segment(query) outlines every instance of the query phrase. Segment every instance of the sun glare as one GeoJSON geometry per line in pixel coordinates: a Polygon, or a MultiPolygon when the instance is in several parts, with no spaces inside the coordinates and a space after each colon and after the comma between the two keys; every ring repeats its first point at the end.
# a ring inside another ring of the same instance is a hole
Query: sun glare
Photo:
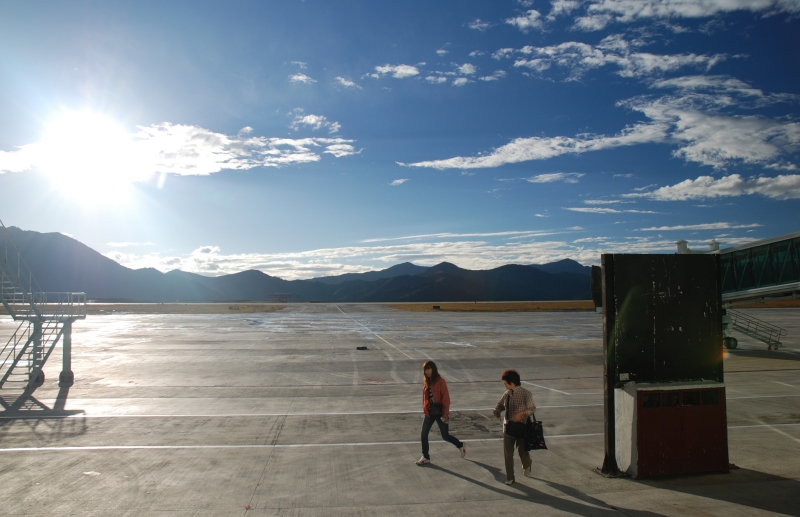
{"type": "Polygon", "coordinates": [[[92,111],[75,111],[65,113],[48,124],[41,142],[43,159],[40,163],[41,169],[48,174],[57,188],[70,196],[92,204],[121,202],[133,182],[147,179],[151,172],[137,158],[133,136],[125,131],[118,123],[107,117],[92,111]]]}

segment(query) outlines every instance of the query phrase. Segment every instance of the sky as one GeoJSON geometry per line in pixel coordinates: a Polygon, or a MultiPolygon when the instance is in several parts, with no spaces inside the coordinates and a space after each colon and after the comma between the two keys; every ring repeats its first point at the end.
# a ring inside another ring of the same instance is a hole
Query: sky
{"type": "Polygon", "coordinates": [[[0,218],[6,226],[66,234],[130,268],[180,269],[213,276],[254,269],[289,280],[382,269],[405,261],[429,267],[445,260],[467,269],[488,269],[507,264],[540,264],[567,258],[598,265],[601,253],[674,253],[681,238],[693,249],[706,249],[713,238],[724,248],[800,230],[800,0],[642,0],[348,1],[0,2],[0,218]]]}

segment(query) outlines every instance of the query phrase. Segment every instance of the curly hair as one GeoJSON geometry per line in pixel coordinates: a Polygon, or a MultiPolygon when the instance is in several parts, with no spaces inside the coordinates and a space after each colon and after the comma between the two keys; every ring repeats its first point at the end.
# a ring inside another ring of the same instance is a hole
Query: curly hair
{"type": "Polygon", "coordinates": [[[516,370],[511,369],[503,372],[501,378],[502,380],[514,385],[519,386],[521,385],[521,381],[520,376],[516,370]]]}

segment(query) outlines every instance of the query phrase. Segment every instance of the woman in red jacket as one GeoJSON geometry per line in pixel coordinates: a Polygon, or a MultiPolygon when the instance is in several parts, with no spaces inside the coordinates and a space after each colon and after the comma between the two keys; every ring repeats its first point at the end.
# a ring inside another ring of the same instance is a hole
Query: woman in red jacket
{"type": "Polygon", "coordinates": [[[449,418],[450,400],[446,382],[439,374],[434,361],[426,361],[423,365],[424,382],[423,389],[423,406],[424,418],[421,432],[422,456],[415,464],[422,466],[430,463],[428,436],[434,421],[438,424],[443,439],[451,443],[460,450],[461,458],[465,456],[466,452],[464,444],[455,437],[449,434],[449,418]]]}

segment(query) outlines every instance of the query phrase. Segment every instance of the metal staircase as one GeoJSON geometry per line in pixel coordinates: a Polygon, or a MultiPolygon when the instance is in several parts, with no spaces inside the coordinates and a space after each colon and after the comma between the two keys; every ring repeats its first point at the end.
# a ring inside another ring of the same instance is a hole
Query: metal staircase
{"type": "Polygon", "coordinates": [[[71,329],[73,321],[86,317],[85,293],[46,293],[42,291],[23,259],[4,224],[0,220],[0,301],[14,321],[21,321],[16,330],[0,350],[0,388],[13,388],[32,389],[44,382],[44,365],[58,343],[62,342],[64,365],[60,378],[60,385],[72,385],[71,356],[71,329]]]}
{"type": "Polygon", "coordinates": [[[724,333],[726,334],[725,341],[726,348],[736,348],[738,343],[735,338],[727,337],[728,330],[735,330],[767,344],[769,350],[777,350],[781,345],[780,338],[786,335],[786,330],[780,327],[770,324],[752,316],[731,309],[727,309],[727,317],[723,319],[724,333]]]}

